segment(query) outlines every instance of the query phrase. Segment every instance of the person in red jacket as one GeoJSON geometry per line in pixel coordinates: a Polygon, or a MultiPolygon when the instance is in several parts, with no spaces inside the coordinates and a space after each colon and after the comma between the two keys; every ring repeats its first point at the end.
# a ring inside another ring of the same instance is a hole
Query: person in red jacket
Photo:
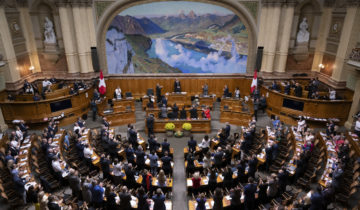
{"type": "Polygon", "coordinates": [[[207,119],[211,119],[210,109],[208,105],[203,111],[205,116],[207,119]]]}
{"type": "Polygon", "coordinates": [[[201,178],[199,172],[195,172],[193,175],[192,180],[192,184],[193,192],[195,196],[198,194],[200,187],[201,178]]]}

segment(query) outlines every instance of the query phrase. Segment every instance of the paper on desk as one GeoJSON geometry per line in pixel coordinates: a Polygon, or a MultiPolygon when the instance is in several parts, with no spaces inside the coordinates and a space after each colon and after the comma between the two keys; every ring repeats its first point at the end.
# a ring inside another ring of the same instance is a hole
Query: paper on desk
{"type": "Polygon", "coordinates": [[[193,180],[189,179],[187,181],[187,186],[192,186],[192,181],[193,180]]]}

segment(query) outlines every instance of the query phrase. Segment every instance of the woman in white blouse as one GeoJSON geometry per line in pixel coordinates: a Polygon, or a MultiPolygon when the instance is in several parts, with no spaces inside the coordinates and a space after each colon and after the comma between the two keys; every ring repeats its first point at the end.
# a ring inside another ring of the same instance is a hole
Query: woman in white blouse
{"type": "Polygon", "coordinates": [[[114,95],[116,99],[121,99],[121,94],[122,92],[120,87],[118,86],[115,90],[115,94],[114,95]]]}
{"type": "Polygon", "coordinates": [[[206,171],[210,169],[211,167],[211,153],[209,152],[207,152],[203,159],[203,165],[204,171],[206,171]]]}
{"type": "Polygon", "coordinates": [[[112,163],[113,167],[114,181],[116,185],[120,184],[121,182],[121,180],[123,176],[124,175],[122,171],[122,167],[121,162],[118,161],[118,159],[115,159],[113,165],[112,163]]]}
{"type": "Polygon", "coordinates": [[[19,141],[23,140],[23,134],[19,127],[20,126],[16,126],[16,135],[19,140],[19,141]]]}
{"type": "Polygon", "coordinates": [[[304,129],[306,125],[306,121],[305,120],[301,115],[300,118],[298,122],[298,126],[297,131],[301,133],[303,133],[304,129]]]}
{"type": "Polygon", "coordinates": [[[202,141],[199,145],[199,146],[201,149],[203,154],[206,154],[209,150],[210,145],[210,141],[208,135],[205,135],[203,139],[202,140],[202,141]]]}
{"type": "Polygon", "coordinates": [[[235,92],[235,98],[240,98],[240,91],[238,87],[236,87],[235,92]]]}

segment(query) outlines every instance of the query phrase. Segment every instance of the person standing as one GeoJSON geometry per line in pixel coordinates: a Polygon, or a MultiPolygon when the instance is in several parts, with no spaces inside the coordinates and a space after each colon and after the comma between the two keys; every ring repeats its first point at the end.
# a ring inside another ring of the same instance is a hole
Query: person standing
{"type": "Polygon", "coordinates": [[[93,121],[96,121],[97,115],[97,106],[94,99],[92,99],[90,105],[92,112],[92,117],[93,121]]]}
{"type": "Polygon", "coordinates": [[[253,105],[254,107],[254,113],[255,119],[257,122],[257,114],[259,107],[259,100],[256,98],[254,101],[253,105]]]}
{"type": "Polygon", "coordinates": [[[208,96],[208,86],[206,82],[202,87],[203,91],[203,96],[208,96]]]}
{"type": "Polygon", "coordinates": [[[264,115],[265,111],[266,107],[267,107],[267,103],[266,98],[264,94],[262,94],[262,96],[260,98],[260,106],[263,113],[264,115]]]}
{"type": "Polygon", "coordinates": [[[174,92],[176,93],[180,93],[181,91],[181,86],[180,82],[176,77],[176,79],[174,83],[174,92]]]}
{"type": "Polygon", "coordinates": [[[164,210],[166,209],[165,202],[165,197],[160,188],[159,187],[156,191],[156,193],[152,198],[153,202],[154,200],[154,205],[153,209],[160,210],[164,210]]]}
{"type": "Polygon", "coordinates": [[[156,86],[156,91],[157,103],[160,103],[162,98],[161,95],[162,97],[161,92],[162,86],[158,85],[160,84],[158,82],[156,86]]]}
{"type": "Polygon", "coordinates": [[[300,84],[298,83],[296,83],[294,91],[296,97],[302,97],[302,88],[300,84]]]}
{"type": "Polygon", "coordinates": [[[151,113],[147,118],[146,120],[146,124],[148,131],[148,137],[150,137],[150,135],[154,134],[153,128],[154,124],[154,117],[151,113]]]}

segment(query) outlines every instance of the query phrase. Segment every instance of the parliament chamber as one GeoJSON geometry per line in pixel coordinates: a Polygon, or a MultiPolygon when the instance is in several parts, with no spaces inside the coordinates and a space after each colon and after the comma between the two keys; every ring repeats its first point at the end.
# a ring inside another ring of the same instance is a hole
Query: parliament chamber
{"type": "Polygon", "coordinates": [[[223,210],[308,209],[312,210],[333,209],[360,209],[360,73],[360,1],[354,0],[139,0],[0,0],[0,209],[73,210],[77,209],[162,210],[223,210]]]}

